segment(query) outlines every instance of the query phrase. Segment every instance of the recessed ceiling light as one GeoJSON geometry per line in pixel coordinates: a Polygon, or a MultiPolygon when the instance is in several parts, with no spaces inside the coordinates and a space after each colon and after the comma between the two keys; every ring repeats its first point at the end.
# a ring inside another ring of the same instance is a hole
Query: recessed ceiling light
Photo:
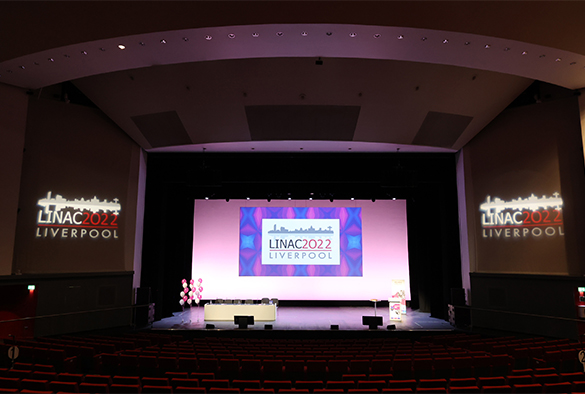
{"type": "Polygon", "coordinates": [[[37,62],[33,62],[33,64],[38,66],[39,65],[41,64],[37,62]]]}
{"type": "Polygon", "coordinates": [[[248,200],[250,200],[250,197],[245,198],[248,200]]]}
{"type": "Polygon", "coordinates": [[[189,42],[189,38],[187,37],[183,37],[183,39],[182,37],[183,41],[187,42],[188,40],[189,42]]]}
{"type": "Polygon", "coordinates": [[[422,37],[421,39],[422,41],[426,41],[427,39],[427,37],[422,37]]]}
{"type": "Polygon", "coordinates": [[[48,58],[48,61],[53,62],[54,62],[54,58],[48,58]]]}
{"type": "Polygon", "coordinates": [[[404,39],[404,36],[403,35],[400,35],[396,38],[400,40],[404,39]]]}
{"type": "Polygon", "coordinates": [[[291,199],[291,197],[288,197],[289,202],[291,199]]]}
{"type": "Polygon", "coordinates": [[[311,198],[310,196],[309,200],[313,200],[312,196],[311,198]]]}
{"type": "Polygon", "coordinates": [[[284,33],[282,32],[277,32],[276,35],[280,37],[282,37],[284,33]]]}
{"type": "Polygon", "coordinates": [[[228,38],[233,39],[237,36],[233,33],[229,33],[228,36],[228,38]]]}
{"type": "Polygon", "coordinates": [[[525,51],[524,51],[521,53],[523,56],[528,54],[527,53],[526,51],[525,51]]]}
{"type": "Polygon", "coordinates": [[[554,60],[557,62],[561,62],[562,60],[562,58],[558,58],[554,60]]]}
{"type": "Polygon", "coordinates": [[[165,44],[168,42],[164,39],[161,39],[160,42],[161,44],[165,44]]]}
{"type": "Polygon", "coordinates": [[[308,32],[304,31],[302,31],[301,34],[301,36],[305,37],[308,36],[308,32]]]}
{"type": "Polygon", "coordinates": [[[444,39],[442,42],[444,44],[446,44],[450,41],[448,39],[444,39]]]}
{"type": "Polygon", "coordinates": [[[577,63],[575,62],[571,62],[570,65],[574,65],[577,63]]]}
{"type": "Polygon", "coordinates": [[[543,54],[542,54],[538,57],[541,58],[543,58],[547,55],[543,54]]]}
{"type": "Polygon", "coordinates": [[[510,48],[508,47],[506,47],[502,50],[506,51],[510,51],[510,48]]]}
{"type": "Polygon", "coordinates": [[[392,198],[392,200],[396,200],[396,198],[392,198]]]}
{"type": "Polygon", "coordinates": [[[141,41],[140,43],[139,41],[139,45],[141,46],[145,46],[145,43],[141,41]]]}
{"type": "Polygon", "coordinates": [[[353,38],[357,36],[357,33],[353,32],[351,32],[350,34],[349,32],[349,36],[353,38]]]}
{"type": "Polygon", "coordinates": [[[210,39],[211,41],[212,37],[211,35],[207,35],[206,34],[205,39],[209,41],[210,39]]]}
{"type": "Polygon", "coordinates": [[[107,50],[106,49],[102,47],[100,47],[99,50],[103,52],[107,50]]]}
{"type": "Polygon", "coordinates": [[[86,55],[87,55],[87,52],[85,51],[81,51],[81,54],[86,55]]]}
{"type": "Polygon", "coordinates": [[[257,38],[259,37],[259,33],[255,32],[253,34],[252,32],[252,37],[257,38]]]}
{"type": "Polygon", "coordinates": [[[381,36],[381,34],[377,33],[372,36],[375,38],[380,38],[381,36]]]}
{"type": "Polygon", "coordinates": [[[119,44],[118,47],[120,50],[124,50],[126,48],[125,45],[121,44],[119,44]]]}
{"type": "Polygon", "coordinates": [[[208,198],[206,195],[205,200],[209,200],[209,196],[208,198]]]}
{"type": "Polygon", "coordinates": [[[330,36],[334,33],[330,32],[326,32],[327,37],[328,36],[330,36]]]}
{"type": "Polygon", "coordinates": [[[352,196],[351,200],[354,201],[354,198],[352,196]]]}
{"type": "Polygon", "coordinates": [[[485,43],[484,48],[487,49],[491,48],[491,44],[486,44],[485,43]]]}
{"type": "Polygon", "coordinates": [[[470,41],[466,41],[465,43],[464,41],[464,45],[466,45],[466,46],[471,44],[470,41]]]}
{"type": "Polygon", "coordinates": [[[70,55],[66,54],[62,55],[66,58],[70,58],[70,55]]]}
{"type": "Polygon", "coordinates": [[[18,67],[24,70],[26,68],[24,67],[26,66],[22,65],[18,67]]]}

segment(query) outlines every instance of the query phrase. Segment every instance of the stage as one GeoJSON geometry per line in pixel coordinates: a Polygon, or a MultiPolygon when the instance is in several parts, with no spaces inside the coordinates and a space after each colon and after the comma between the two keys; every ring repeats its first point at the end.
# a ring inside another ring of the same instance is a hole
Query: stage
{"type": "MultiPolygon", "coordinates": [[[[340,331],[369,331],[368,326],[362,325],[362,316],[374,316],[374,307],[358,307],[344,306],[312,307],[278,306],[276,313],[276,321],[261,321],[249,326],[246,330],[265,330],[265,325],[272,325],[273,330],[287,331],[291,330],[302,331],[315,331],[330,330],[332,325],[338,325],[340,331]]],[[[200,307],[186,307],[183,312],[177,312],[172,316],[153,323],[153,329],[168,330],[206,330],[207,324],[212,324],[215,330],[239,330],[233,321],[204,321],[204,307],[200,307]]],[[[406,315],[402,315],[402,321],[389,321],[389,307],[377,307],[376,316],[383,316],[383,325],[377,329],[386,331],[389,324],[395,324],[395,331],[451,331],[455,329],[449,322],[431,317],[430,314],[408,309],[406,315]]]]}

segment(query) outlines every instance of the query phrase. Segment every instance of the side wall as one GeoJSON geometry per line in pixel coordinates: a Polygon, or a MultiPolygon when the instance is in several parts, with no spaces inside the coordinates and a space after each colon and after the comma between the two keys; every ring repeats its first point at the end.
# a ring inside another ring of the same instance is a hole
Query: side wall
{"type": "Polygon", "coordinates": [[[468,249],[462,260],[468,260],[473,311],[472,323],[475,327],[524,332],[539,335],[576,338],[578,334],[574,301],[575,286],[585,285],[585,281],[578,278],[585,274],[583,241],[585,239],[583,202],[585,198],[585,182],[578,101],[575,97],[506,110],[464,148],[459,173],[464,176],[465,205],[460,204],[460,213],[466,213],[468,249]],[[551,316],[556,318],[542,318],[535,315],[551,316]]]}
{"type": "Polygon", "coordinates": [[[0,247],[0,275],[10,275],[12,271],[13,252],[17,219],[18,203],[23,152],[24,146],[28,97],[22,89],[0,84],[0,178],[2,185],[2,193],[0,193],[0,247]]]}
{"type": "MultiPolygon", "coordinates": [[[[140,148],[98,109],[30,96],[17,89],[0,86],[0,103],[9,103],[0,107],[1,153],[2,169],[8,193],[2,193],[3,202],[0,214],[6,218],[0,245],[0,291],[4,297],[13,289],[35,285],[34,297],[29,298],[36,305],[26,305],[13,312],[14,317],[29,317],[31,309],[38,316],[84,312],[59,318],[41,318],[34,322],[34,335],[55,335],[61,333],[130,325],[132,316],[134,268],[140,269],[141,232],[144,188],[145,157],[140,148]],[[114,312],[84,313],[92,309],[128,307],[114,312]]],[[[20,330],[30,336],[33,327],[20,330]]]]}

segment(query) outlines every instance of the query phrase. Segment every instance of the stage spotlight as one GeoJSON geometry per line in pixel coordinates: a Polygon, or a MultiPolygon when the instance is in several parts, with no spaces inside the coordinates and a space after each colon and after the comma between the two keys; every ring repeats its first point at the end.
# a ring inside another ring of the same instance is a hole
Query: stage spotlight
{"type": "Polygon", "coordinates": [[[273,325],[269,324],[265,324],[265,330],[271,330],[273,329],[273,325]]]}
{"type": "Polygon", "coordinates": [[[333,330],[339,330],[339,325],[331,325],[330,329],[333,330]]]}
{"type": "Polygon", "coordinates": [[[377,200],[374,198],[372,198],[371,201],[374,202],[377,200]]]}
{"type": "Polygon", "coordinates": [[[333,198],[330,198],[330,202],[333,202],[333,198]]]}
{"type": "Polygon", "coordinates": [[[228,201],[231,199],[227,198],[225,200],[226,202],[230,202],[228,201]]]}

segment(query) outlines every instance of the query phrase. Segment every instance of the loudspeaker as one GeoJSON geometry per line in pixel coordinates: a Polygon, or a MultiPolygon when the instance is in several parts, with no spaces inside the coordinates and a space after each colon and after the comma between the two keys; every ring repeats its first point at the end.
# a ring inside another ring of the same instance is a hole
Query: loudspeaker
{"type": "Polygon", "coordinates": [[[383,317],[381,316],[362,316],[362,324],[364,325],[368,325],[370,330],[371,329],[377,329],[378,327],[383,325],[383,317]]]}
{"type": "Polygon", "coordinates": [[[273,329],[273,325],[269,324],[265,324],[265,330],[271,330],[273,329]]]}
{"type": "Polygon", "coordinates": [[[213,329],[216,327],[212,324],[206,324],[206,329],[213,329]]]}
{"type": "Polygon", "coordinates": [[[330,329],[333,330],[339,330],[339,325],[331,325],[330,329]]]}
{"type": "Polygon", "coordinates": [[[397,327],[393,324],[391,324],[387,326],[387,330],[395,330],[396,328],[397,327]]]}

